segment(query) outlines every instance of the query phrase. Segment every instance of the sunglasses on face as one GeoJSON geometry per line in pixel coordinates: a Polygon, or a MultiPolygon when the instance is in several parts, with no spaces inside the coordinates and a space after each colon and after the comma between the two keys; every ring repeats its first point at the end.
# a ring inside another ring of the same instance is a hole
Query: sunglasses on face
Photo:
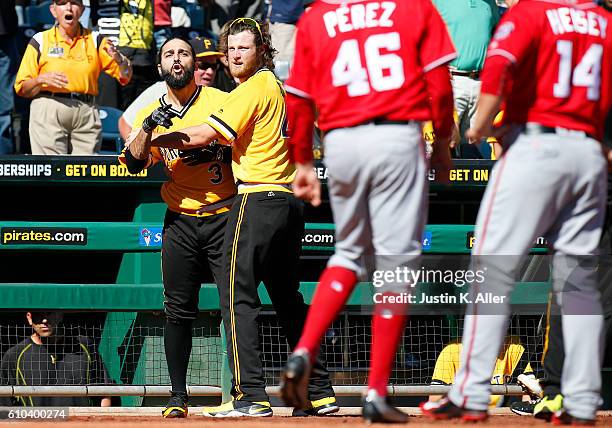
{"type": "Polygon", "coordinates": [[[229,27],[230,31],[235,24],[242,23],[244,23],[252,27],[256,28],[262,40],[263,40],[263,37],[260,25],[255,19],[250,18],[246,18],[242,17],[244,18],[238,18],[233,21],[232,22],[229,27]]]}
{"type": "Polygon", "coordinates": [[[212,69],[217,72],[219,65],[217,62],[213,63],[199,61],[197,62],[196,63],[196,68],[199,70],[205,71],[209,69],[212,69]]]}

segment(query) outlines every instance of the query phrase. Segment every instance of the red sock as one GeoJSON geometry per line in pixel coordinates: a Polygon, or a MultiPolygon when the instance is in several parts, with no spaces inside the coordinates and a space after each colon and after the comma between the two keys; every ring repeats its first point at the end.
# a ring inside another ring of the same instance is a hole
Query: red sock
{"type": "MultiPolygon", "coordinates": [[[[372,318],[372,331],[371,364],[368,384],[368,388],[376,390],[379,395],[383,397],[387,395],[387,387],[397,349],[407,318],[406,311],[408,307],[404,304],[396,304],[382,303],[376,305],[375,312],[372,318]]],[[[385,296],[394,295],[391,293],[384,293],[385,296]]]]}
{"type": "Polygon", "coordinates": [[[320,347],[320,342],[327,329],[340,313],[353,290],[357,282],[357,275],[352,271],[343,267],[333,266],[325,269],[322,274],[311,304],[300,340],[295,349],[305,348],[309,353],[312,359],[315,359],[320,347]]]}

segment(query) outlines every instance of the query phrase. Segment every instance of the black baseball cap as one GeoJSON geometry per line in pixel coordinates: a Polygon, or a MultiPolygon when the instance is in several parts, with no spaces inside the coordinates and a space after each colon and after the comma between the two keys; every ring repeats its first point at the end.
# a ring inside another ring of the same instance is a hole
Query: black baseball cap
{"type": "Polygon", "coordinates": [[[219,57],[223,56],[223,53],[219,52],[213,39],[205,37],[195,37],[189,41],[195,52],[195,56],[198,58],[204,57],[215,56],[219,57]]]}

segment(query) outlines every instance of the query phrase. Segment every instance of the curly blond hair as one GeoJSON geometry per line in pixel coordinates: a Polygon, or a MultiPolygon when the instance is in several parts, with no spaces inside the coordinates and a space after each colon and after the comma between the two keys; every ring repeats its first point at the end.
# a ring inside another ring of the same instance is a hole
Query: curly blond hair
{"type": "Polygon", "coordinates": [[[274,64],[273,60],[277,52],[272,45],[269,29],[269,24],[250,18],[239,18],[232,21],[226,22],[221,29],[218,44],[218,50],[227,56],[228,52],[228,36],[237,34],[246,31],[250,32],[254,37],[256,48],[262,48],[262,64],[270,70],[274,70],[274,64]]]}

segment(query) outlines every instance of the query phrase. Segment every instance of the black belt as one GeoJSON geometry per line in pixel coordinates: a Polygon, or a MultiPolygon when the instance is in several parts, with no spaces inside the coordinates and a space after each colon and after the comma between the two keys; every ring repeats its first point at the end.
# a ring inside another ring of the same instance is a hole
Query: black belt
{"type": "Polygon", "coordinates": [[[352,128],[359,126],[367,125],[371,124],[378,125],[407,125],[416,121],[410,120],[391,120],[383,118],[377,118],[349,126],[327,129],[326,132],[330,132],[337,129],[352,128]]]}
{"type": "Polygon", "coordinates": [[[78,100],[86,103],[93,104],[96,98],[94,95],[78,93],[70,92],[72,93],[64,93],[56,92],[42,91],[38,94],[51,97],[78,100]]]}
{"type": "Polygon", "coordinates": [[[523,132],[526,135],[551,134],[558,134],[562,135],[564,131],[569,134],[574,133],[578,135],[582,134],[586,137],[596,140],[600,140],[598,138],[591,134],[579,130],[575,130],[564,128],[558,128],[546,126],[535,123],[529,123],[528,125],[527,123],[523,132]]]}
{"type": "Polygon", "coordinates": [[[480,75],[480,71],[472,71],[454,70],[450,70],[451,75],[462,76],[468,77],[472,79],[478,79],[480,75]]]}

